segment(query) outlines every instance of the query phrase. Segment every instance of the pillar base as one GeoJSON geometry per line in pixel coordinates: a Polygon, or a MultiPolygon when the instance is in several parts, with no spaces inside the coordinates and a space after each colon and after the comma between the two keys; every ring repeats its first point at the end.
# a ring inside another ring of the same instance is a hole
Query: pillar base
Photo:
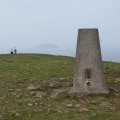
{"type": "Polygon", "coordinates": [[[84,94],[108,94],[109,92],[109,90],[105,89],[93,89],[89,90],[85,89],[82,89],[78,87],[72,87],[68,93],[70,95],[77,96],[81,95],[80,96],[84,94]]]}

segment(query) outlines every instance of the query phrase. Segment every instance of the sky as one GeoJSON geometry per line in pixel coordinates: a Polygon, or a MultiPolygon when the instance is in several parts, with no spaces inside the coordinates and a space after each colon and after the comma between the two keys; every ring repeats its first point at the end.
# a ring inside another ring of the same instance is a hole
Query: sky
{"type": "Polygon", "coordinates": [[[16,47],[19,53],[40,53],[55,54],[60,55],[75,56],[77,40],[78,29],[83,28],[99,28],[99,33],[103,60],[110,61],[115,61],[120,62],[120,13],[119,15],[120,7],[120,0],[0,0],[0,53],[3,54],[9,53],[11,49],[16,47]]]}

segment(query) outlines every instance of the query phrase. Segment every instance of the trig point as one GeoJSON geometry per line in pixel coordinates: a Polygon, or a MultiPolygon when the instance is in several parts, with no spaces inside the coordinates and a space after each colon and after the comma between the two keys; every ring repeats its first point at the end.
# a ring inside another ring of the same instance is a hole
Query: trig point
{"type": "Polygon", "coordinates": [[[74,85],[72,89],[72,92],[92,93],[99,94],[99,93],[102,94],[108,93],[108,91],[105,86],[104,80],[103,79],[102,62],[101,51],[99,37],[98,29],[94,28],[96,29],[79,29],[78,32],[77,46],[76,53],[76,59],[75,72],[74,85]]]}

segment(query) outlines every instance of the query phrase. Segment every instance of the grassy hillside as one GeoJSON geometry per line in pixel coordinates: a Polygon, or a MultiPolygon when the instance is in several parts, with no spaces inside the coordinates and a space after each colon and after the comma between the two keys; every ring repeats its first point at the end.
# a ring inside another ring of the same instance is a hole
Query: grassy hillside
{"type": "MultiPolygon", "coordinates": [[[[119,104],[120,97],[120,93],[111,92],[107,95],[90,95],[83,99],[75,98],[70,98],[69,96],[63,95],[56,98],[52,98],[51,96],[54,92],[55,89],[62,88],[66,88],[72,86],[72,82],[74,73],[74,58],[68,57],[48,55],[30,54],[21,54],[17,55],[0,55],[0,120],[120,120],[120,102],[119,104]]],[[[113,87],[119,90],[120,86],[120,63],[108,62],[103,62],[104,73],[106,82],[109,87],[113,87]]]]}

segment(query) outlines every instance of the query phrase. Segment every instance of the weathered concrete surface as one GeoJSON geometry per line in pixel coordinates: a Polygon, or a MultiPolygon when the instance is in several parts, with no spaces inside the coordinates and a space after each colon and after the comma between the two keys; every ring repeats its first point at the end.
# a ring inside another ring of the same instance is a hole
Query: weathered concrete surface
{"type": "Polygon", "coordinates": [[[78,92],[95,93],[108,93],[108,91],[105,86],[104,80],[103,80],[102,63],[101,51],[99,37],[98,29],[79,29],[78,32],[77,46],[76,53],[76,60],[75,71],[74,86],[71,91],[72,92],[78,92]]]}

